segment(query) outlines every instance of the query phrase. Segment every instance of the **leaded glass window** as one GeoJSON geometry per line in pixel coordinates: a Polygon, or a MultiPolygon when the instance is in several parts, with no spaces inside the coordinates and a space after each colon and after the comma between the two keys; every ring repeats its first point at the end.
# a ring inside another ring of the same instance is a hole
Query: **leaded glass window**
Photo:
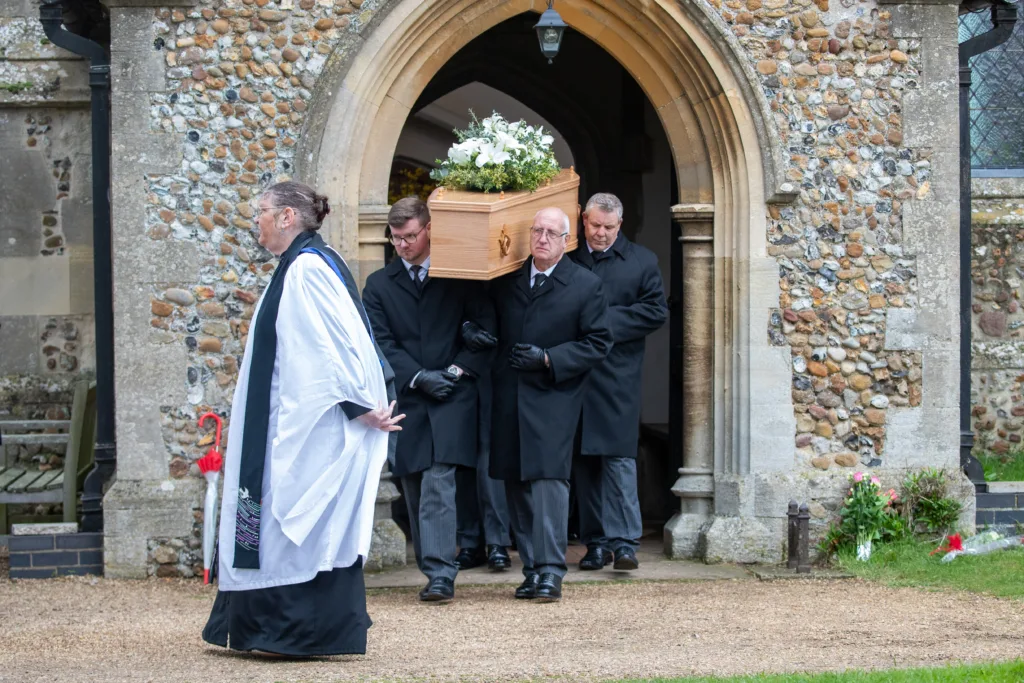
{"type": "MultiPolygon", "coordinates": [[[[1024,16],[1019,16],[1012,35],[1004,44],[971,59],[972,83],[970,90],[970,107],[972,167],[976,169],[1013,169],[1013,176],[1024,170],[1024,16]]],[[[991,13],[987,11],[965,14],[960,17],[959,42],[992,30],[991,13]]]]}

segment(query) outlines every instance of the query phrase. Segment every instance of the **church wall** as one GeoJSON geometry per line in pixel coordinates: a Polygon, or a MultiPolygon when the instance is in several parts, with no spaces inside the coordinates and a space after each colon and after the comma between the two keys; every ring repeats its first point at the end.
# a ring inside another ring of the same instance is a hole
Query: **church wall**
{"type": "Polygon", "coordinates": [[[1024,238],[1024,178],[975,178],[973,183],[972,228],[972,421],[978,449],[1002,455],[1024,450],[1024,330],[1024,314],[1020,300],[1024,275],[1024,254],[1020,246],[1024,238]]]}
{"type": "MultiPolygon", "coordinates": [[[[861,467],[955,466],[957,449],[956,92],[956,6],[880,5],[849,0],[716,0],[700,4],[712,22],[734,37],[744,68],[765,95],[779,138],[768,137],[797,196],[793,203],[752,207],[766,216],[767,234],[750,236],[751,253],[721,253],[715,268],[750,268],[766,286],[738,293],[735,301],[753,311],[750,346],[738,342],[734,352],[751,355],[750,378],[715,378],[722,391],[749,386],[750,417],[749,460],[721,478],[715,498],[721,514],[755,521],[730,534],[728,525],[710,531],[706,545],[710,558],[773,561],[781,558],[781,522],[789,496],[814,502],[819,524],[837,504],[846,475],[861,467]]],[[[209,408],[227,414],[254,301],[272,273],[269,258],[254,242],[249,201],[272,182],[309,173],[294,157],[316,103],[333,97],[335,84],[319,81],[367,42],[387,39],[371,30],[394,3],[375,0],[216,0],[200,1],[111,0],[114,94],[114,229],[119,463],[116,483],[107,497],[107,572],[119,576],[186,573],[161,547],[193,543],[200,480],[194,461],[208,448],[208,438],[195,428],[196,417],[209,408]]]]}
{"type": "MultiPolygon", "coordinates": [[[[38,20],[37,2],[0,2],[0,165],[0,342],[0,418],[63,419],[69,417],[74,381],[94,375],[95,359],[93,314],[90,120],[87,64],[74,55],[54,46],[46,39],[38,20]]],[[[63,446],[0,446],[0,464],[30,468],[62,466],[63,446]]],[[[42,506],[45,512],[58,511],[60,506],[42,506]]]]}

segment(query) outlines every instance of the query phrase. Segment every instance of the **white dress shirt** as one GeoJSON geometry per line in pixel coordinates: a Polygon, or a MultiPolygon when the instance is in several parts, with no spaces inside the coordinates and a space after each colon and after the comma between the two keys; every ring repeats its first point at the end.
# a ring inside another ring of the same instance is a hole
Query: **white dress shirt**
{"type": "Polygon", "coordinates": [[[543,273],[546,277],[550,277],[552,273],[557,266],[557,262],[549,268],[543,271],[539,271],[536,267],[535,263],[531,260],[531,270],[530,285],[531,289],[532,289],[536,275],[543,273]]]}
{"type": "MultiPolygon", "coordinates": [[[[419,272],[419,279],[421,282],[425,279],[430,263],[430,258],[429,256],[420,264],[421,268],[419,272]]],[[[412,279],[416,277],[412,271],[413,264],[403,259],[401,259],[404,266],[412,279]]]]}

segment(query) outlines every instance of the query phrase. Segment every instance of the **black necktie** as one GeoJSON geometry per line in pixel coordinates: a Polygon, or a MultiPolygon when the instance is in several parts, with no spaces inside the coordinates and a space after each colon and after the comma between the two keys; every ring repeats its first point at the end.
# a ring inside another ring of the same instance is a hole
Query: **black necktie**
{"type": "Polygon", "coordinates": [[[420,276],[422,270],[422,266],[418,265],[413,265],[409,268],[412,273],[414,282],[418,290],[422,290],[424,283],[420,276]]]}
{"type": "Polygon", "coordinates": [[[538,292],[547,279],[546,275],[542,273],[537,273],[534,278],[534,282],[531,290],[534,294],[538,292]]]}
{"type": "Polygon", "coordinates": [[[599,251],[601,252],[596,251],[592,252],[592,257],[595,263],[603,260],[609,257],[610,253],[606,250],[607,251],[599,251]]]}

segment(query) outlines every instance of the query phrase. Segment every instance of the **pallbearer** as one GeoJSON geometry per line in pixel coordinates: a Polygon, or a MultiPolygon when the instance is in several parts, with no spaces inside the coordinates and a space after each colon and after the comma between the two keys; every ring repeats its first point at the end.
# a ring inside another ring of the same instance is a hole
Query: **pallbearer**
{"type": "Polygon", "coordinates": [[[587,375],[605,359],[611,347],[611,334],[606,323],[606,304],[599,278],[564,255],[570,228],[569,219],[561,209],[549,208],[537,212],[531,228],[530,243],[531,256],[519,270],[495,281],[490,291],[499,317],[498,350],[494,365],[494,401],[491,429],[491,475],[504,480],[513,530],[523,564],[525,580],[515,592],[517,598],[549,601],[560,600],[562,579],[566,572],[567,519],[573,440],[579,422],[587,375]]]}
{"type": "Polygon", "coordinates": [[[388,432],[401,430],[387,401],[387,380],[394,375],[374,344],[351,274],[342,258],[316,234],[329,210],[327,199],[303,184],[288,182],[272,186],[260,197],[256,219],[260,244],[280,259],[273,277],[256,306],[233,399],[225,461],[224,493],[219,533],[219,591],[203,637],[206,642],[235,649],[293,656],[364,653],[370,620],[366,610],[362,565],[369,549],[378,481],[388,450],[388,432]]]}
{"type": "Polygon", "coordinates": [[[395,372],[399,412],[407,415],[396,447],[392,472],[402,480],[418,567],[429,579],[419,598],[429,602],[446,602],[453,599],[456,573],[456,469],[476,467],[478,455],[478,377],[489,370],[492,350],[470,351],[463,339],[462,322],[473,320],[481,331],[494,330],[494,314],[479,282],[430,277],[430,217],[427,205],[416,196],[397,200],[388,213],[391,240],[399,257],[367,279],[362,297],[378,343],[395,372]]]}
{"type": "Polygon", "coordinates": [[[612,333],[614,345],[608,357],[591,372],[584,398],[579,439],[580,451],[574,459],[573,473],[577,494],[581,539],[589,549],[579,565],[583,570],[597,570],[614,561],[614,569],[630,570],[638,568],[636,553],[642,531],[637,485],[636,463],[641,403],[641,375],[646,337],[664,324],[668,314],[657,258],[651,251],[628,240],[621,231],[623,208],[620,200],[612,194],[600,193],[590,198],[583,214],[586,244],[571,255],[575,261],[601,279],[608,304],[607,323],[612,333]]]}

